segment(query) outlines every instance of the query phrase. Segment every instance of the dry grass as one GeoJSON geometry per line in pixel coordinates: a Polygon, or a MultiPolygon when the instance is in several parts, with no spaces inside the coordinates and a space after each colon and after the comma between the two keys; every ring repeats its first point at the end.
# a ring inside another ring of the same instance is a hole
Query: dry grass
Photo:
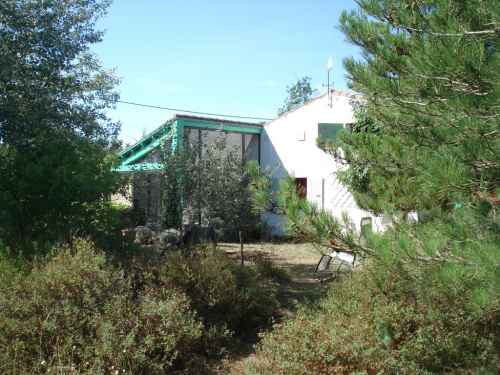
{"type": "MultiPolygon", "coordinates": [[[[244,250],[245,258],[251,261],[254,256],[263,256],[268,258],[278,265],[285,267],[289,265],[316,265],[321,254],[312,244],[306,243],[255,243],[253,244],[244,244],[244,250]]],[[[224,249],[228,255],[239,257],[240,245],[236,243],[220,243],[219,248],[224,249]]]]}
{"type": "MultiPolygon", "coordinates": [[[[244,258],[246,263],[250,263],[254,262],[256,258],[263,258],[272,261],[274,265],[285,270],[291,278],[290,282],[284,283],[281,286],[280,300],[285,308],[284,314],[287,315],[294,311],[298,303],[304,304],[313,303],[319,299],[323,294],[325,287],[320,283],[320,279],[315,272],[315,268],[320,258],[321,254],[312,244],[306,243],[258,243],[256,244],[245,244],[244,249],[244,258]]],[[[228,255],[236,260],[240,260],[240,245],[235,243],[225,243],[218,246],[225,250],[228,255]]]]}

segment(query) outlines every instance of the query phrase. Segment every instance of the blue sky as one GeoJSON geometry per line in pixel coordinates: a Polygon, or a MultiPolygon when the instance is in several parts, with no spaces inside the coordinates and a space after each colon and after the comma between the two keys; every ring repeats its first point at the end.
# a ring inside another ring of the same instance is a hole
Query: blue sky
{"type": "MultiPolygon", "coordinates": [[[[345,74],[342,64],[343,58],[356,54],[356,49],[345,41],[345,37],[338,29],[338,20],[342,10],[355,8],[352,0],[231,0],[115,0],[107,16],[99,23],[99,28],[106,30],[104,41],[93,49],[106,68],[114,68],[122,81],[119,88],[122,100],[199,111],[274,118],[286,95],[286,87],[305,75],[311,76],[314,87],[319,88],[326,83],[326,66],[328,58],[332,55],[334,63],[333,72],[336,88],[346,89],[345,74]]],[[[122,123],[121,139],[128,143],[138,140],[145,131],[149,132],[172,116],[172,112],[141,108],[118,103],[116,110],[110,111],[110,116],[122,123]]]]}

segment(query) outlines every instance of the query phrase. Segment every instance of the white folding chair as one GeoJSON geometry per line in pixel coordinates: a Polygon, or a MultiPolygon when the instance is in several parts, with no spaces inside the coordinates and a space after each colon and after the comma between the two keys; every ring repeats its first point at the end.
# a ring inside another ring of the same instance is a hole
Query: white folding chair
{"type": "Polygon", "coordinates": [[[315,273],[326,272],[334,266],[333,279],[339,275],[342,268],[348,268],[350,272],[354,267],[356,260],[356,254],[352,252],[333,248],[329,254],[322,255],[315,269],[315,273]]]}

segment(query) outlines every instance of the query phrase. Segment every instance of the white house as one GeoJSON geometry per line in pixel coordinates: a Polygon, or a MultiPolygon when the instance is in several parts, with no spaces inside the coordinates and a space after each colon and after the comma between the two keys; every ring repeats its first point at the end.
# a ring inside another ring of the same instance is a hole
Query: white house
{"type": "MultiPolygon", "coordinates": [[[[340,219],[343,212],[347,213],[359,231],[362,220],[371,221],[373,230],[380,231],[383,227],[382,218],[373,215],[357,206],[352,194],[339,182],[336,176],[337,171],[343,166],[332,157],[317,146],[317,139],[321,136],[331,138],[341,129],[354,122],[352,100],[356,98],[352,94],[339,91],[331,91],[330,96],[326,93],[310,101],[297,109],[287,112],[265,125],[261,137],[261,165],[269,170],[274,179],[278,180],[288,174],[294,177],[308,200],[329,211],[340,219]]],[[[265,219],[272,228],[274,233],[281,233],[283,229],[283,223],[281,218],[274,214],[266,214],[265,219]]]]}
{"type": "MultiPolygon", "coordinates": [[[[330,155],[317,146],[318,137],[334,137],[339,130],[354,122],[352,102],[353,94],[331,90],[330,95],[326,94],[319,96],[300,107],[284,114],[266,124],[236,121],[210,117],[200,117],[178,114],[170,120],[121,153],[121,162],[117,170],[124,173],[142,173],[134,179],[133,194],[133,204],[144,213],[147,220],[159,223],[161,216],[163,199],[159,172],[165,167],[161,164],[158,151],[168,139],[174,145],[180,144],[185,140],[202,143],[209,143],[220,137],[224,137],[229,146],[239,148],[243,160],[257,160],[264,169],[270,170],[272,178],[276,181],[288,175],[293,176],[301,193],[309,200],[340,218],[343,212],[347,213],[359,231],[362,221],[371,223],[373,230],[378,231],[383,227],[382,218],[374,216],[358,207],[351,193],[337,181],[336,173],[342,166],[330,155]]],[[[275,234],[283,234],[284,227],[282,218],[274,214],[270,213],[263,216],[275,234]]]]}

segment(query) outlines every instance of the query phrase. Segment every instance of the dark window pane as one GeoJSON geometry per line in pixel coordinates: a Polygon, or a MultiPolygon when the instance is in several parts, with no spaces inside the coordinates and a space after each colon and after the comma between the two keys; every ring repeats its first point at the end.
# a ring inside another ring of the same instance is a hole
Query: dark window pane
{"type": "Polygon", "coordinates": [[[318,138],[325,140],[333,141],[336,140],[338,134],[343,128],[344,130],[343,124],[342,124],[341,124],[320,123],[319,125],[318,123],[318,138]]]}
{"type": "Polygon", "coordinates": [[[259,159],[259,145],[260,139],[259,135],[245,134],[245,161],[249,161],[251,160],[258,161],[259,159]]]}

